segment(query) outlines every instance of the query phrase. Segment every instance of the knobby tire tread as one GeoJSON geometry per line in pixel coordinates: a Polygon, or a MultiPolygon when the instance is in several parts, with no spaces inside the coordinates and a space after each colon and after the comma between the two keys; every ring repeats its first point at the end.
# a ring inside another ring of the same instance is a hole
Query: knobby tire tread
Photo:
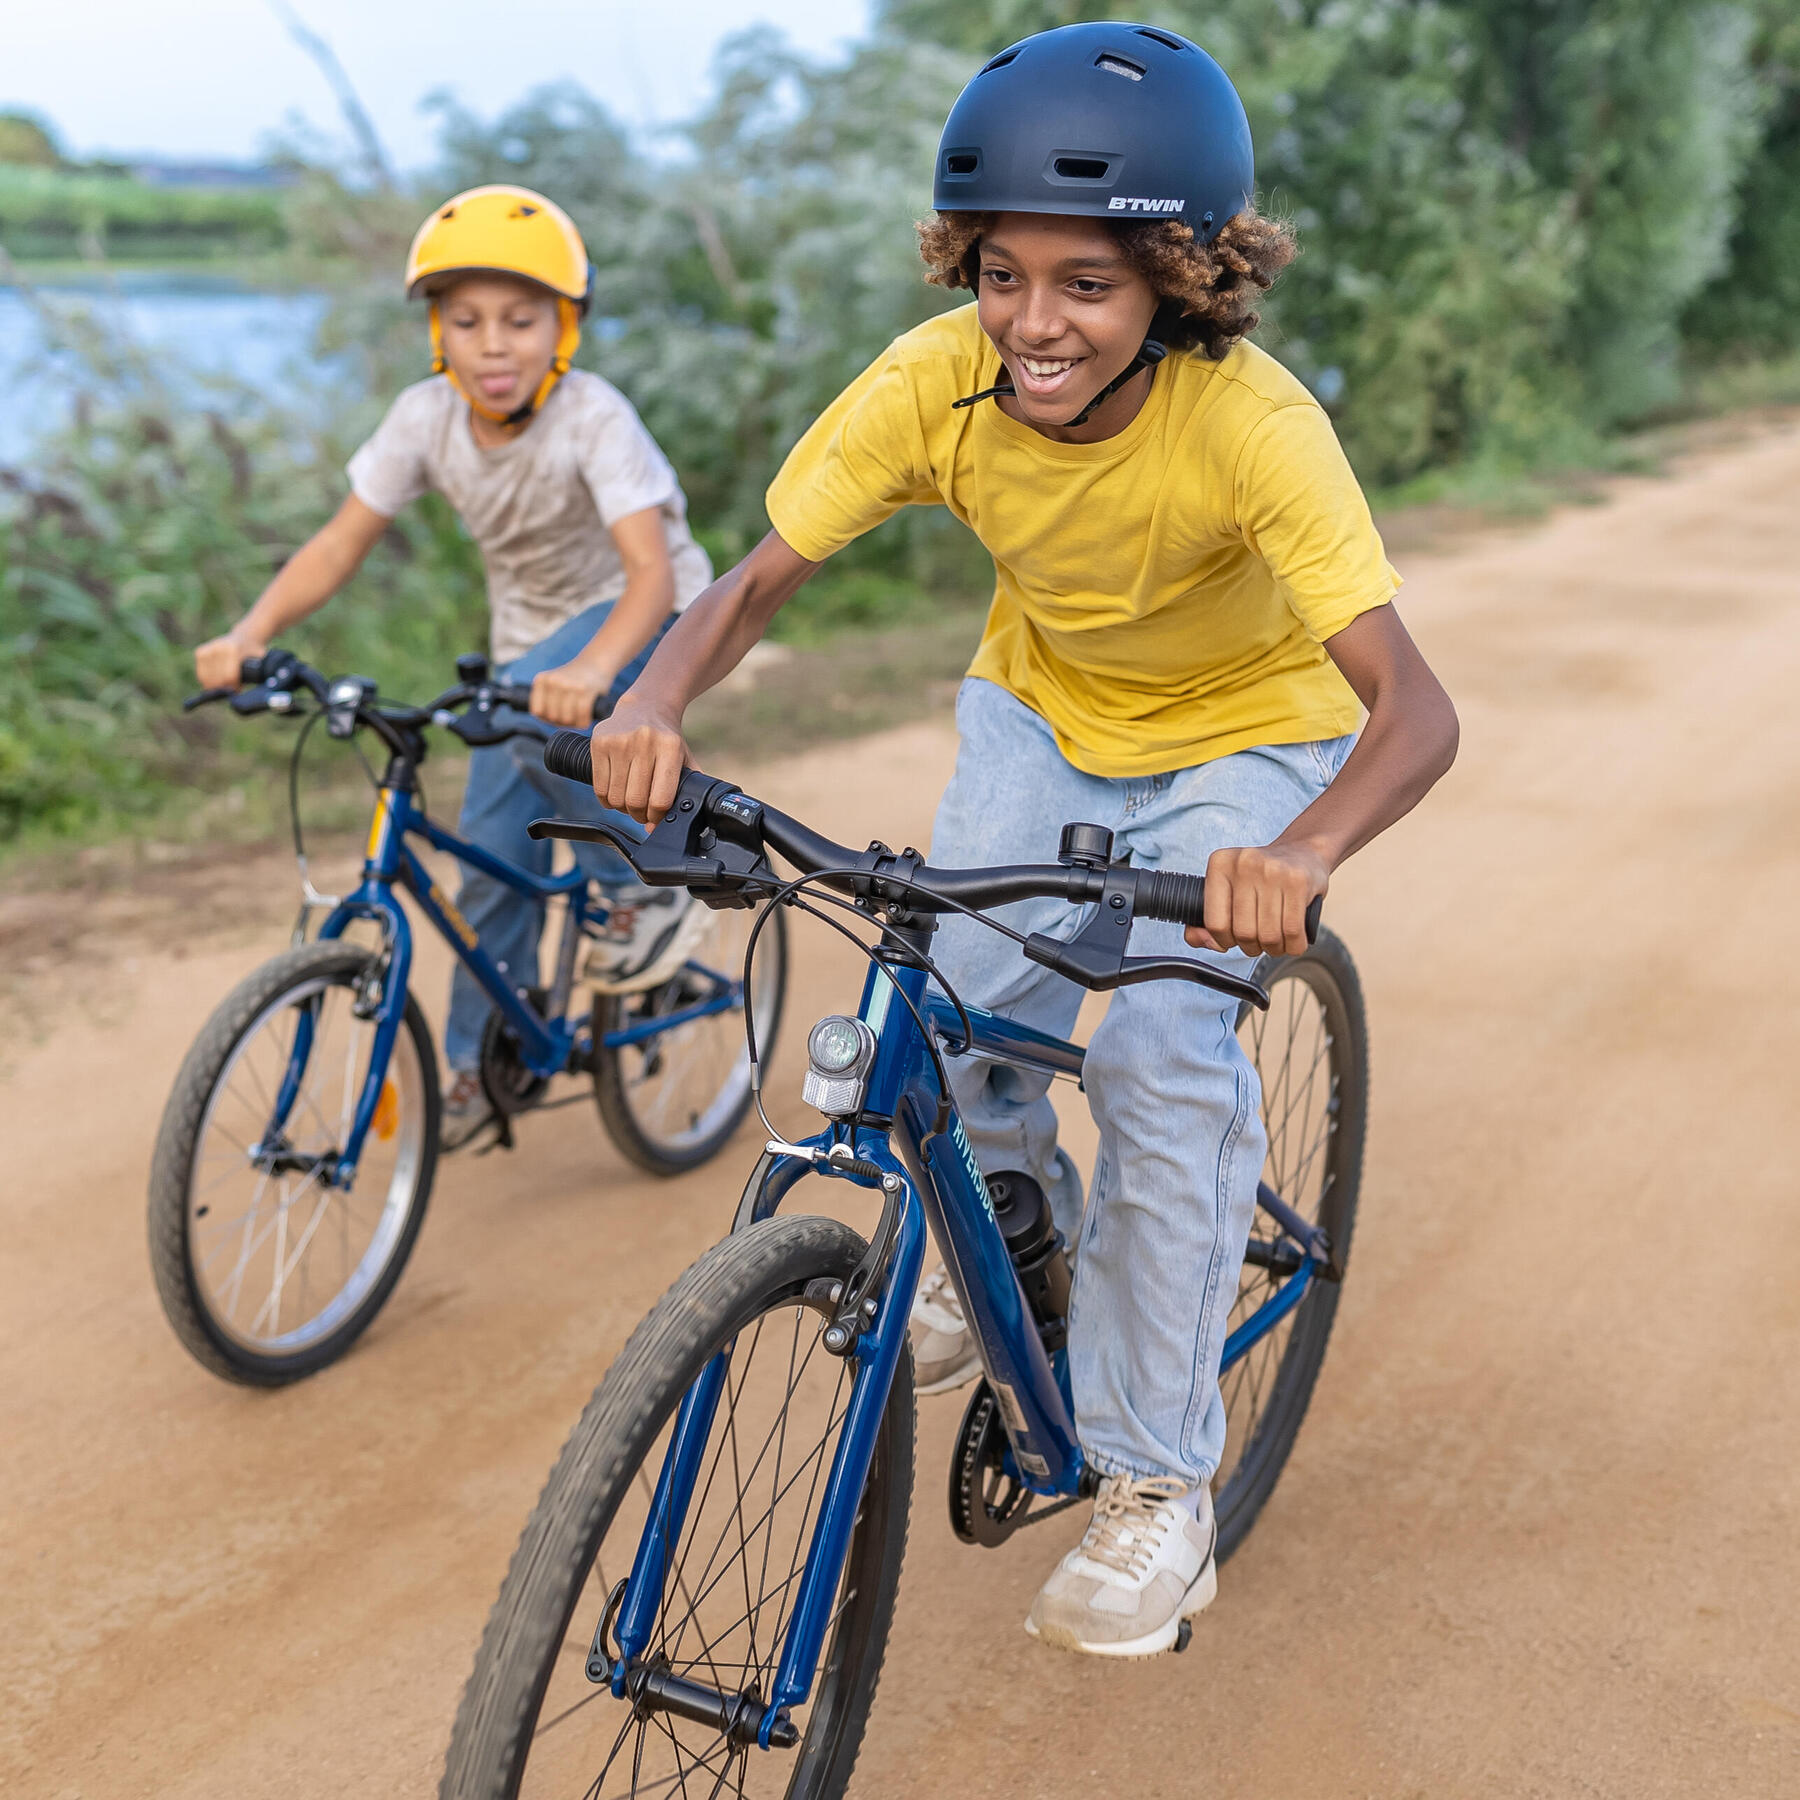
{"type": "MultiPolygon", "coordinates": [[[[524,1769],[521,1754],[541,1703],[547,1663],[560,1645],[623,1487],[628,1484],[706,1359],[762,1310],[756,1298],[777,1292],[777,1278],[789,1271],[841,1279],[851,1274],[865,1242],[841,1221],[797,1215],[761,1221],[724,1238],[679,1277],[633,1331],[566,1440],[518,1544],[490,1615],[455,1718],[439,1800],[511,1800],[524,1769]]],[[[837,1786],[807,1790],[814,1800],[842,1794],[853,1771],[882,1668],[909,1531],[915,1424],[910,1345],[905,1345],[896,1371],[876,1453],[889,1452],[887,1514],[880,1580],[862,1663],[852,1674],[849,1707],[837,1730],[825,1775],[840,1774],[837,1786]]],[[[819,1704],[825,1671],[822,1665],[812,1704],[819,1704]]],[[[811,1734],[793,1755],[807,1757],[811,1734]]]]}

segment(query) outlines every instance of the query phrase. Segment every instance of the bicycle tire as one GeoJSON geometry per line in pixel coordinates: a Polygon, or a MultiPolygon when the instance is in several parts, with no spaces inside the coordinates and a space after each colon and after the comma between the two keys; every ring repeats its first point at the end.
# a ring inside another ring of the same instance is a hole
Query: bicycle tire
{"type": "MultiPolygon", "coordinates": [[[[1298,998],[1283,989],[1298,982],[1316,1000],[1324,1034],[1323,1052],[1330,1071],[1327,1139],[1322,1146],[1318,1195],[1282,1191],[1303,1161],[1270,1115],[1282,1104],[1283,1076],[1263,1068],[1263,1112],[1270,1139],[1268,1180],[1298,1211],[1327,1230],[1339,1272],[1346,1269],[1355,1219],[1367,1125],[1369,1078],[1366,1017],[1360,981],[1348,951],[1334,933],[1322,929],[1317,942],[1301,956],[1264,962],[1258,973],[1274,1002],[1268,1014],[1241,1013],[1239,1029],[1277,1030],[1284,1003],[1298,998]]],[[[1324,1360],[1341,1292],[1341,1282],[1314,1278],[1294,1312],[1220,1380],[1227,1407],[1227,1461],[1215,1483],[1216,1555],[1222,1562],[1242,1543],[1275,1488],[1302,1425],[1324,1360]]],[[[1233,1314],[1234,1326],[1266,1298],[1272,1280],[1268,1272],[1246,1264],[1233,1314]]],[[[1259,1211],[1254,1234],[1271,1240],[1277,1233],[1267,1215],[1259,1211]]],[[[1291,1024],[1284,1040],[1290,1059],[1297,1037],[1291,1024]]]]}
{"type": "MultiPolygon", "coordinates": [[[[512,1559],[458,1708],[440,1789],[441,1800],[515,1800],[530,1773],[529,1757],[542,1738],[571,1715],[545,1702],[554,1676],[573,1694],[603,1701],[583,1723],[601,1741],[621,1716],[628,1732],[638,1715],[571,1671],[567,1645],[582,1653],[607,1588],[601,1549],[626,1497],[647,1496],[661,1457],[655,1446],[684,1395],[716,1353],[732,1345],[735,1377],[747,1331],[751,1363],[761,1342],[761,1321],[789,1308],[811,1317],[822,1302],[807,1284],[847,1279],[863,1251],[863,1240],[839,1221],[816,1217],[766,1219],[726,1238],[687,1270],[639,1325],[596,1391],[560,1455],[512,1559]],[[599,1564],[599,1586],[587,1586],[599,1564]]],[[[914,1449],[914,1407],[910,1351],[903,1347],[850,1542],[837,1621],[829,1635],[797,1750],[742,1751],[754,1793],[779,1785],[786,1770],[790,1800],[836,1800],[850,1780],[880,1673],[906,1544],[914,1449]]],[[[665,1581],[664,1607],[672,1602],[671,1584],[691,1599],[682,1571],[714,1487],[710,1477],[684,1531],[681,1563],[665,1581]]],[[[626,1567],[639,1532],[626,1528],[618,1539],[626,1567]]],[[[596,1791],[583,1760],[571,1791],[596,1791]]],[[[694,1668],[732,1651],[722,1638],[694,1668]]],[[[739,1403],[728,1384],[719,1409],[739,1403]]]]}
{"type": "MultiPolygon", "coordinates": [[[[753,1104],[747,1057],[742,1047],[742,1013],[738,1008],[666,1034],[677,1039],[685,1032],[736,1030],[741,1045],[718,1088],[709,1095],[680,1097],[687,1125],[672,1125],[645,1103],[647,1085],[642,1076],[654,1056],[667,1053],[657,1038],[645,1046],[607,1047],[605,1037],[683,1003],[682,976],[662,987],[640,994],[595,997],[593,1079],[595,1100],[607,1132],[623,1154],[650,1174],[671,1178],[713,1159],[732,1137],[753,1104]]],[[[758,988],[766,997],[757,1031],[759,1061],[766,1070],[784,1013],[788,973],[788,943],[785,916],[779,912],[764,926],[757,947],[758,988]]],[[[753,915],[733,910],[719,914],[722,923],[747,920],[753,915]]]]}
{"type": "MultiPolygon", "coordinates": [[[[212,1014],[185,1058],[164,1111],[152,1161],[147,1220],[150,1263],[159,1301],[180,1343],[209,1372],[240,1384],[273,1388],[304,1378],[342,1357],[378,1314],[404,1269],[423,1222],[435,1174],[441,1101],[430,1029],[410,993],[389,1069],[401,1062],[406,1087],[418,1117],[394,1124],[413,1160],[407,1165],[397,1158],[388,1197],[350,1281],[315,1315],[325,1322],[317,1330],[267,1334],[268,1350],[220,1313],[219,1297],[211,1295],[196,1235],[211,1209],[196,1186],[207,1127],[230,1079],[263,1028],[309,996],[356,988],[376,954],[365,948],[333,942],[302,945],[275,957],[240,982],[212,1014]],[[339,1318],[330,1316],[331,1305],[348,1293],[339,1318]]],[[[321,1185],[317,1192],[348,1213],[352,1197],[321,1185]]],[[[242,1235],[249,1240],[258,1198],[242,1235]]],[[[364,1171],[370,1171],[370,1145],[365,1146],[364,1171]]],[[[209,1188],[227,1176],[207,1174],[209,1188]]],[[[277,1298],[274,1324],[282,1318],[277,1298]]]]}

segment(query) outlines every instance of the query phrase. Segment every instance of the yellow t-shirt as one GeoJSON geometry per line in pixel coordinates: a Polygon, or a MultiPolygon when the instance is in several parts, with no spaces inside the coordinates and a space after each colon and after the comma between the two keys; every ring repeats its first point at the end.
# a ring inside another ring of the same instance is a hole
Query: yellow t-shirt
{"type": "Polygon", "coordinates": [[[907,504],[941,503],[973,530],[996,564],[996,592],[970,674],[998,683],[1047,720],[1069,762],[1094,775],[1125,777],[1167,772],[1255,746],[1338,736],[1357,728],[1359,705],[1321,645],[1360,614],[1390,601],[1400,584],[1326,414],[1297,379],[1257,347],[1241,342],[1219,361],[1173,354],[1157,369],[1146,404],[1122,433],[1096,444],[1069,444],[1045,438],[988,403],[953,411],[952,400],[993,384],[1002,369],[971,304],[904,333],[821,415],[789,455],[767,493],[767,513],[780,536],[806,559],[823,560],[907,504]]]}

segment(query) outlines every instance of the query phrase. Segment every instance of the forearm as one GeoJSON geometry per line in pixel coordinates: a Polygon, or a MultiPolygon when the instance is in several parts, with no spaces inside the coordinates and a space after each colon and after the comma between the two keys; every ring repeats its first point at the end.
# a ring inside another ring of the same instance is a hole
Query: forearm
{"type": "Polygon", "coordinates": [[[236,640],[266,645],[321,608],[353,575],[390,521],[350,497],[331,522],[297,550],[280,569],[230,635],[236,640]]]}
{"type": "Polygon", "coordinates": [[[593,673],[608,687],[656,635],[674,606],[674,576],[666,559],[658,566],[632,572],[622,594],[593,638],[573,660],[593,673]]]}
{"type": "Polygon", "coordinates": [[[704,590],[671,627],[629,695],[638,706],[677,724],[693,700],[728,676],[760,639],[779,609],[820,565],[803,560],[771,532],[755,552],[704,590]]]}
{"type": "Polygon", "coordinates": [[[1310,848],[1332,870],[1414,808],[1451,765],[1457,750],[1458,728],[1455,712],[1444,692],[1421,663],[1422,680],[1399,676],[1373,694],[1368,720],[1342,770],[1320,798],[1299,815],[1275,843],[1310,848]]]}

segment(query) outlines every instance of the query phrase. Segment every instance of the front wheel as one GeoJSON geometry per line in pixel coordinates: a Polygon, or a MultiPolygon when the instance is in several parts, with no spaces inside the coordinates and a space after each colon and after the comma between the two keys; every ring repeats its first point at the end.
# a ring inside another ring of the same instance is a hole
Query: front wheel
{"type": "Polygon", "coordinates": [[[757,914],[744,909],[718,909],[696,920],[703,928],[685,965],[665,984],[642,993],[596,997],[593,1021],[595,1098],[609,1135],[626,1156],[653,1175],[673,1176],[705,1163],[724,1147],[752,1105],[751,1076],[744,1025],[744,1006],[752,1008],[759,1061],[766,1069],[781,1021],[787,981],[787,940],[784,914],[777,912],[760,930],[750,991],[728,1005],[720,1002],[741,981],[746,940],[757,914]]]}
{"type": "Polygon", "coordinates": [[[762,1221],[724,1239],[686,1272],[639,1327],[601,1384],[563,1450],[515,1553],[456,1717],[440,1800],[733,1794],[835,1800],[850,1780],[880,1670],[905,1548],[913,1462],[914,1411],[910,1354],[903,1350],[879,1429],[809,1703],[794,1711],[797,1745],[762,1749],[751,1739],[632,1697],[620,1699],[586,1672],[597,1634],[609,1657],[610,1600],[632,1568],[679,1404],[715,1357],[725,1358],[722,1384],[679,1541],[672,1547],[644,1669],[731,1696],[757,1718],[768,1699],[858,1365],[823,1349],[832,1285],[849,1277],[865,1247],[853,1231],[830,1218],[800,1217],[762,1221]]]}
{"type": "Polygon", "coordinates": [[[301,946],[275,958],[244,980],[216,1010],[187,1056],[165,1109],[152,1164],[148,1218],[150,1258],[159,1298],[178,1339],[203,1366],[228,1380],[273,1387],[311,1374],[341,1356],[375,1317],[399,1278],[423,1221],[435,1170],[441,1105],[431,1033],[409,994],[352,1188],[336,1185],[332,1168],[345,1145],[375,1049],[376,1022],[362,1016],[377,969],[373,951],[329,941],[301,946]]]}

